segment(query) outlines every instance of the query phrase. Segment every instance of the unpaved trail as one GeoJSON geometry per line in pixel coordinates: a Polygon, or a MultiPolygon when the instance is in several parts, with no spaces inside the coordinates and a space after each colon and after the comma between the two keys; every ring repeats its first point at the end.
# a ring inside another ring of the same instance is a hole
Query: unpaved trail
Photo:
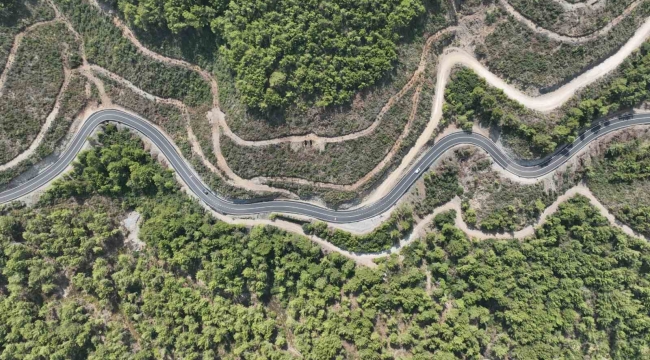
{"type": "Polygon", "coordinates": [[[238,145],[251,147],[258,146],[266,146],[287,143],[298,143],[306,141],[312,141],[315,143],[334,143],[353,140],[366,136],[374,132],[381,122],[386,113],[414,86],[419,83],[428,63],[427,60],[432,44],[443,36],[456,31],[456,27],[450,27],[439,31],[427,38],[422,50],[420,61],[417,68],[409,80],[397,93],[390,97],[386,103],[382,108],[371,125],[363,130],[345,135],[332,137],[320,136],[316,134],[312,133],[305,135],[288,136],[265,140],[250,141],[241,138],[230,129],[225,119],[225,115],[219,111],[214,117],[222,128],[222,132],[238,145]]]}
{"type": "Polygon", "coordinates": [[[55,17],[63,22],[71,33],[73,34],[79,45],[79,50],[82,60],[82,64],[79,68],[80,73],[83,75],[93,83],[97,89],[99,94],[101,103],[106,106],[110,106],[112,102],[110,98],[106,93],[103,82],[97,78],[93,72],[90,64],[87,59],[84,41],[81,35],[76,30],[71,23],[59,10],[52,0],[46,0],[55,13],[55,17]]]}
{"type": "MultiPolygon", "coordinates": [[[[568,83],[552,92],[537,97],[529,96],[497,76],[467,52],[457,48],[448,48],[438,59],[438,66],[436,90],[433,100],[432,113],[429,123],[415,145],[404,158],[398,168],[390,174],[384,182],[359,206],[376,200],[384,196],[401,176],[427,143],[437,127],[442,117],[442,109],[444,102],[444,92],[452,69],[458,65],[469,68],[485,79],[488,84],[501,90],[510,98],[531,109],[543,112],[548,112],[560,107],[574,96],[577,91],[598,80],[618,67],[630,55],[643,44],[650,34],[650,18],[648,18],[629,40],[614,54],[596,66],[580,75],[568,83]]],[[[387,162],[382,161],[375,169],[354,184],[348,185],[342,185],[310,181],[302,179],[284,177],[274,178],[258,177],[257,181],[279,181],[339,190],[354,190],[367,181],[384,166],[387,162]]]]}
{"type": "Polygon", "coordinates": [[[217,159],[217,164],[234,186],[242,187],[250,190],[266,192],[277,192],[282,193],[291,198],[296,198],[296,196],[289,191],[284,189],[275,188],[262,184],[258,183],[253,180],[248,180],[240,177],[230,168],[220,148],[220,126],[211,126],[212,135],[211,133],[214,152],[217,159]]]}
{"type": "MultiPolygon", "coordinates": [[[[359,132],[340,137],[319,137],[314,134],[303,136],[293,136],[261,141],[247,141],[234,134],[228,126],[224,115],[218,108],[218,86],[213,76],[199,67],[181,60],[169,58],[156,53],[143,46],[128,27],[118,18],[109,14],[118,28],[141,52],[157,60],[196,71],[211,84],[215,109],[213,109],[213,119],[222,130],[222,134],[226,135],[239,145],[246,146],[264,146],[286,142],[299,142],[310,140],[319,143],[336,142],[352,140],[367,135],[376,129],[385,113],[418,81],[426,66],[426,59],[432,43],[442,35],[455,30],[454,28],[445,29],[428,38],[422,52],[419,67],[404,88],[390,99],[370,127],[359,132]]],[[[528,97],[487,70],[475,59],[461,50],[449,51],[443,57],[447,62],[439,64],[437,89],[444,89],[447,80],[441,82],[441,74],[447,77],[452,66],[456,64],[464,65],[474,69],[494,86],[501,88],[512,98],[532,108],[546,112],[559,106],[553,102],[564,102],[574,94],[576,90],[585,85],[579,81],[603,75],[599,71],[609,72],[619,64],[631,51],[626,54],[626,50],[637,48],[633,40],[644,39],[650,28],[650,20],[646,22],[622,49],[603,63],[556,91],[536,98],[528,97]]],[[[372,171],[354,184],[346,185],[313,182],[302,179],[290,178],[280,178],[270,179],[262,177],[254,179],[254,182],[263,182],[273,180],[340,190],[354,190],[369,180],[389,162],[393,155],[392,150],[372,171]]],[[[232,172],[220,151],[220,147],[214,146],[215,154],[218,160],[218,164],[235,183],[246,181],[232,172]]],[[[410,151],[404,160],[412,161],[424,144],[421,137],[416,145],[416,152],[410,151]]],[[[638,5],[639,0],[628,7],[625,12],[611,22],[611,26],[615,25],[638,5]]],[[[435,98],[433,113],[441,106],[443,91],[439,91],[440,96],[435,98]]],[[[558,40],[574,42],[583,38],[572,38],[554,34],[558,40]]],[[[436,116],[432,116],[430,123],[425,131],[437,128],[436,116]]],[[[513,8],[509,7],[514,16],[522,22],[527,20],[513,8]]],[[[607,27],[589,36],[598,37],[608,32],[607,27]]],[[[213,129],[213,143],[218,146],[219,140],[213,129]]],[[[542,29],[533,29],[537,32],[546,33],[550,31],[542,29]]]]}
{"type": "Polygon", "coordinates": [[[3,94],[3,90],[9,73],[15,61],[16,54],[25,35],[29,33],[35,29],[39,27],[44,26],[58,22],[59,18],[55,16],[55,19],[35,23],[27,27],[21,32],[15,36],[12,47],[10,51],[4,68],[2,74],[0,74],[0,98],[3,94]]]}
{"type": "MultiPolygon", "coordinates": [[[[468,54],[461,50],[451,49],[439,58],[439,62],[436,89],[444,89],[452,67],[458,64],[469,67],[485,78],[490,85],[500,88],[510,97],[526,106],[542,111],[548,111],[558,107],[571,97],[578,89],[596,80],[619,65],[632,51],[640,46],[646,38],[650,29],[650,22],[646,21],[630,40],[615,54],[593,69],[552,93],[537,97],[526,96],[503,81],[490,72],[468,54]]],[[[444,97],[444,90],[438,90],[433,98],[432,115],[427,129],[420,137],[416,145],[401,163],[408,165],[426,143],[437,126],[441,116],[444,97]]],[[[413,235],[388,252],[377,254],[354,254],[341,250],[321,239],[322,245],[332,251],[336,251],[360,263],[373,266],[372,259],[397,251],[407,244],[415,240],[417,233],[427,225],[424,221],[416,226],[413,235]]],[[[302,229],[296,224],[280,224],[283,222],[256,219],[246,220],[236,219],[232,221],[249,225],[269,224],[283,228],[290,231],[301,233],[302,229]]],[[[132,40],[145,53],[162,61],[178,61],[177,65],[182,66],[186,65],[195,70],[194,66],[178,60],[166,58],[150,51],[142,46],[124,24],[121,24],[123,33],[126,29],[132,40]]],[[[460,215],[460,200],[455,200],[436,209],[427,219],[431,220],[436,214],[449,209],[456,209],[460,215]]],[[[458,215],[459,227],[473,236],[481,238],[493,238],[495,235],[474,232],[462,223],[462,218],[458,215]]],[[[592,196],[586,195],[611,222],[614,217],[592,196]]],[[[560,201],[559,197],[556,202],[544,212],[545,217],[555,211],[560,201]]],[[[527,228],[513,235],[526,236],[527,228]]],[[[614,223],[614,225],[623,228],[626,233],[630,231],[614,223]]],[[[213,92],[214,97],[218,100],[217,92],[213,92]]],[[[217,130],[216,142],[218,146],[218,129],[217,130]]],[[[502,235],[513,237],[509,234],[500,234],[495,237],[502,235]]],[[[221,155],[217,145],[217,154],[221,155]]],[[[399,175],[399,170],[392,173],[399,175]]],[[[573,190],[579,193],[581,190],[573,190]]]]}
{"type": "Polygon", "coordinates": [[[507,0],[499,0],[499,4],[504,8],[507,13],[536,33],[544,35],[551,39],[562,42],[577,44],[592,41],[607,34],[636,8],[646,0],[637,0],[631,4],[619,15],[602,28],[588,35],[575,37],[559,34],[541,27],[537,25],[520,13],[509,4],[507,0]]]}

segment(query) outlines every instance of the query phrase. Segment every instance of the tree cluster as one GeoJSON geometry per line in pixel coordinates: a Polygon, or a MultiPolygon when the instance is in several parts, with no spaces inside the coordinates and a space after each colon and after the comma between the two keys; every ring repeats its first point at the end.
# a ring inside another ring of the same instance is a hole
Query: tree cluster
{"type": "Polygon", "coordinates": [[[3,20],[8,18],[13,15],[15,10],[19,3],[17,0],[0,0],[0,20],[3,20]]]}
{"type": "Polygon", "coordinates": [[[148,152],[143,149],[141,141],[127,130],[119,130],[113,125],[107,125],[97,138],[98,146],[91,150],[80,153],[77,160],[73,164],[73,170],[68,179],[55,181],[53,188],[43,196],[44,201],[54,198],[77,196],[84,196],[88,194],[94,194],[118,196],[122,195],[134,197],[167,193],[175,190],[177,186],[171,171],[162,169],[160,164],[154,161],[148,152]]]}
{"type": "Polygon", "coordinates": [[[458,165],[452,163],[450,164],[444,164],[436,171],[431,171],[424,175],[425,192],[423,201],[416,203],[415,210],[419,217],[423,217],[432,212],[437,207],[451,200],[456,196],[462,195],[464,191],[458,180],[458,165]]]}
{"type": "Polygon", "coordinates": [[[278,1],[243,0],[195,0],[187,2],[176,2],[160,0],[118,0],[117,5],[127,19],[134,25],[147,29],[163,26],[176,33],[188,28],[201,29],[209,28],[224,40],[219,52],[225,57],[236,77],[237,88],[244,103],[251,108],[270,111],[296,104],[323,106],[347,103],[356,92],[372,85],[390,70],[397,59],[396,47],[402,32],[408,29],[414,19],[424,13],[425,9],[421,0],[349,1],[345,0],[309,1],[286,0],[278,1]]]}

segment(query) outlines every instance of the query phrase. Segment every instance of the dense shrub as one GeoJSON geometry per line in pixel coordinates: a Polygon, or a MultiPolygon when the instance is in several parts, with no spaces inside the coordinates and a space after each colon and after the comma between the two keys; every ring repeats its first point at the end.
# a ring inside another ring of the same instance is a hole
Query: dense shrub
{"type": "Polygon", "coordinates": [[[650,204],[648,194],[648,190],[650,182],[650,150],[647,142],[635,139],[624,141],[616,141],[609,145],[603,156],[594,157],[592,165],[587,169],[587,180],[589,186],[599,198],[617,218],[635,230],[646,235],[650,235],[650,204]]]}

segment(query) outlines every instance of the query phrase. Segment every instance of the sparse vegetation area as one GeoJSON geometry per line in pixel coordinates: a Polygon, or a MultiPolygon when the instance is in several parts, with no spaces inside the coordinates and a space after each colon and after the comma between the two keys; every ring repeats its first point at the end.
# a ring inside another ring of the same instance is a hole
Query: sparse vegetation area
{"type": "Polygon", "coordinates": [[[76,45],[74,39],[63,24],[53,23],[36,29],[24,37],[21,46],[17,52],[15,62],[9,72],[0,99],[0,163],[5,163],[12,159],[27,148],[37,136],[46,118],[53,108],[58,94],[64,80],[64,57],[66,53],[75,51],[76,45]]]}
{"type": "Polygon", "coordinates": [[[408,122],[412,107],[412,97],[416,89],[412,89],[397,103],[388,112],[373,133],[357,139],[341,142],[325,144],[323,149],[307,144],[296,149],[296,144],[287,143],[260,147],[249,147],[239,146],[226,137],[222,137],[221,144],[222,151],[231,168],[239,175],[245,178],[252,178],[257,176],[278,177],[296,177],[314,181],[338,184],[350,184],[367,174],[371,170],[383,159],[403,131],[408,122]]]}
{"type": "Polygon", "coordinates": [[[198,73],[176,66],[171,66],[155,60],[140,53],[135,46],[128,39],[124,38],[120,30],[112,23],[110,19],[84,0],[55,0],[56,4],[71,22],[75,29],[82,36],[88,61],[98,65],[125,78],[143,90],[163,98],[172,98],[180,100],[191,106],[207,103],[211,101],[210,87],[201,77],[198,73]]]}
{"type": "Polygon", "coordinates": [[[535,33],[511,17],[497,25],[496,30],[486,37],[484,47],[486,55],[482,61],[493,72],[503,78],[518,84],[525,88],[551,90],[557,86],[569,81],[572,77],[599,62],[620,48],[632,35],[650,13],[650,3],[646,2],[638,7],[605,36],[591,42],[580,44],[561,43],[535,33]]]}
{"type": "Polygon", "coordinates": [[[7,60],[16,35],[25,28],[35,23],[52,19],[54,16],[54,11],[43,1],[36,0],[34,1],[13,1],[5,0],[0,5],[0,69],[4,69],[7,60]]]}

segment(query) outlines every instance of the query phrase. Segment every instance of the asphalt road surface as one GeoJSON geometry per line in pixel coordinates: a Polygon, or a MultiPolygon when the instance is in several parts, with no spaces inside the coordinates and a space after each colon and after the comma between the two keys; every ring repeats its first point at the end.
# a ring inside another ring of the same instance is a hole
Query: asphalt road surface
{"type": "Polygon", "coordinates": [[[450,148],[459,145],[475,145],[487,151],[496,163],[512,173],[525,178],[536,178],[555,170],[592,141],[610,132],[635,125],[650,124],[650,114],[642,114],[632,115],[626,118],[617,118],[601,122],[581,134],[574,143],[563,147],[550,156],[532,163],[523,164],[507,156],[489,139],[476,133],[458,132],[449,134],[436,143],[416,162],[387,195],[373,203],[356,209],[338,211],[299,201],[283,200],[274,200],[258,202],[232,201],[220,197],[207,187],[170,142],[158,129],[145,119],[117,110],[103,110],[92,114],[86,121],[57,161],[31,179],[13,188],[0,193],[0,204],[10,202],[28,194],[46,185],[67,168],[74,159],[96,127],[106,122],[113,122],[122,124],[140,132],[156,145],[167,158],[174,169],[194,194],[219,213],[231,215],[245,215],[272,212],[303,215],[334,223],[342,223],[355,222],[374,217],[390,209],[427,169],[431,165],[450,148]]]}

